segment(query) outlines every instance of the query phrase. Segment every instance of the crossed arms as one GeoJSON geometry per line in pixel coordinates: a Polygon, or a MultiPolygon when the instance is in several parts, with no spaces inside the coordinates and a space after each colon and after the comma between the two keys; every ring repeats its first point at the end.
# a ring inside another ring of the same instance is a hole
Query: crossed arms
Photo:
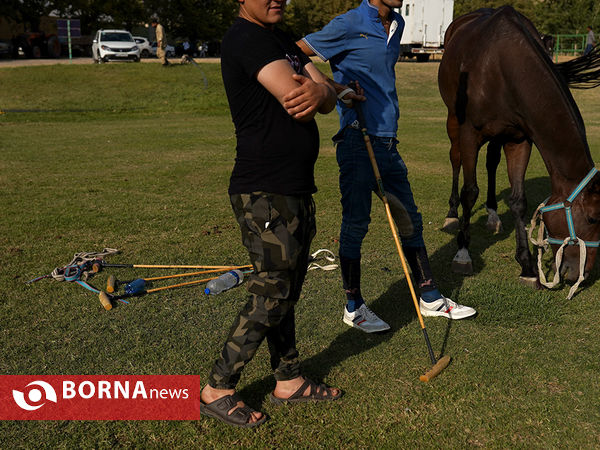
{"type": "Polygon", "coordinates": [[[328,82],[327,77],[312,63],[305,65],[302,75],[296,74],[287,60],[276,60],[266,65],[257,72],[257,79],[282,105],[290,116],[299,121],[304,122],[312,120],[317,112],[325,114],[333,110],[336,103],[336,92],[328,82]]]}

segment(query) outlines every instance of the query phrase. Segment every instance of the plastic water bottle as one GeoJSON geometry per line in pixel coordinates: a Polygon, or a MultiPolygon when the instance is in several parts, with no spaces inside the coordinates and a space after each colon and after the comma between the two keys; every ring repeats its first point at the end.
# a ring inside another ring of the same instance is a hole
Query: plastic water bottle
{"type": "Polygon", "coordinates": [[[124,290],[126,294],[135,295],[140,294],[145,292],[146,288],[146,284],[144,279],[137,279],[133,281],[126,285],[124,290]]]}
{"type": "Polygon", "coordinates": [[[219,277],[208,282],[205,289],[205,294],[209,294],[213,295],[218,294],[224,291],[232,288],[242,283],[244,275],[240,270],[235,269],[228,272],[219,276],[219,277]]]}

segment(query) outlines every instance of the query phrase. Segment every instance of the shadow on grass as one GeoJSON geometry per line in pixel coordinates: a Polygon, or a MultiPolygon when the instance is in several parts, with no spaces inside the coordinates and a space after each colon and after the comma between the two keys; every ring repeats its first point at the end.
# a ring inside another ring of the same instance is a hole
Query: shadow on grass
{"type": "MultiPolygon", "coordinates": [[[[308,377],[318,382],[326,378],[332,368],[340,364],[348,358],[365,352],[391,339],[396,331],[415,321],[416,315],[412,301],[398,301],[399,297],[405,300],[408,289],[407,282],[403,279],[395,283],[385,292],[368,305],[376,312],[386,312],[381,314],[390,325],[391,329],[386,332],[369,334],[353,328],[349,328],[334,339],[325,350],[302,361],[302,372],[308,377]]],[[[273,389],[274,385],[273,376],[269,375],[253,382],[240,390],[240,395],[251,403],[260,404],[273,389]]]]}
{"type": "MultiPolygon", "coordinates": [[[[471,222],[471,244],[469,249],[473,263],[474,276],[480,272],[485,265],[481,257],[484,252],[495,243],[510,237],[514,230],[515,224],[514,217],[509,209],[500,216],[504,229],[497,235],[491,234],[486,228],[487,215],[483,215],[475,223],[471,222]]],[[[525,190],[528,201],[528,211],[526,218],[529,222],[538,205],[550,195],[550,180],[548,176],[525,180],[525,190]]],[[[451,247],[449,260],[446,253],[448,244],[441,248],[431,257],[434,273],[439,273],[439,270],[447,269],[449,261],[458,248],[455,239],[449,243],[451,247]],[[443,253],[445,258],[438,258],[443,253]],[[443,267],[438,266],[441,262],[443,267]]],[[[591,286],[600,277],[596,265],[581,287],[591,286]]],[[[506,188],[497,195],[498,200],[507,203],[511,193],[511,188],[506,188]]],[[[510,262],[510,267],[514,267],[515,278],[519,276],[520,267],[514,258],[510,262]]],[[[452,289],[459,289],[462,284],[462,278],[452,277],[457,283],[452,289]]],[[[528,242],[529,248],[537,262],[537,249],[528,242]]],[[[478,207],[473,209],[473,214],[485,208],[485,203],[481,202],[478,207]]],[[[556,288],[560,289],[572,284],[563,282],[556,288]]],[[[516,241],[513,246],[516,252],[516,241]]],[[[480,192],[480,199],[483,197],[480,192]]]]}
{"type": "MultiPolygon", "coordinates": [[[[473,263],[473,276],[479,273],[486,266],[481,256],[486,250],[498,242],[509,238],[515,227],[515,221],[511,211],[508,209],[499,215],[502,225],[502,230],[497,234],[493,234],[486,228],[487,214],[482,215],[475,222],[471,221],[470,227],[471,239],[469,250],[473,263]]],[[[529,221],[538,205],[549,194],[550,184],[548,177],[540,177],[532,179],[525,180],[525,190],[528,201],[528,212],[525,219],[529,221]]],[[[430,258],[434,274],[438,273],[447,272],[453,257],[458,249],[456,238],[457,233],[452,233],[455,238],[437,250],[430,258]]],[[[482,191],[478,199],[479,205],[473,208],[472,217],[485,208],[485,198],[482,191]]],[[[511,188],[506,188],[497,195],[498,201],[508,203],[511,193],[511,188]]],[[[459,288],[462,284],[463,276],[456,275],[452,277],[453,289],[459,288]]],[[[518,263],[513,259],[516,276],[521,272],[518,263]]],[[[514,247],[516,253],[516,241],[514,247]]]]}
{"type": "MultiPolygon", "coordinates": [[[[391,327],[391,331],[381,334],[366,334],[354,329],[349,329],[336,337],[325,350],[308,358],[302,362],[303,373],[316,380],[325,379],[332,369],[347,359],[365,352],[393,338],[394,332],[415,321],[417,317],[409,292],[408,284],[402,275],[401,279],[392,285],[380,297],[369,303],[369,307],[376,312],[380,312],[391,327]]],[[[470,249],[475,276],[484,268],[485,264],[481,256],[491,246],[510,237],[514,229],[514,218],[509,209],[500,215],[504,230],[494,235],[486,229],[487,215],[483,213],[476,221],[471,223],[472,239],[470,249]]],[[[464,281],[464,276],[452,273],[449,266],[457,249],[456,239],[449,236],[448,242],[429,255],[434,276],[439,279],[442,291],[460,303],[460,294],[464,281]]],[[[525,181],[525,189],[528,195],[528,213],[530,218],[539,203],[537,199],[542,199],[547,196],[549,185],[548,177],[539,177],[525,181]]],[[[273,377],[269,375],[246,386],[240,391],[242,396],[252,402],[260,403],[273,388],[273,377]]],[[[452,320],[448,320],[443,341],[441,346],[435,345],[433,349],[435,356],[439,358],[444,355],[451,336],[452,320]]],[[[520,267],[514,258],[510,263],[513,270],[515,279],[519,276],[520,267]]],[[[497,196],[502,200],[508,200],[512,191],[508,187],[497,196]]],[[[474,214],[485,207],[483,203],[473,210],[474,214]]],[[[599,271],[594,271],[597,278],[599,271]]],[[[542,316],[539,321],[544,321],[542,316]]]]}

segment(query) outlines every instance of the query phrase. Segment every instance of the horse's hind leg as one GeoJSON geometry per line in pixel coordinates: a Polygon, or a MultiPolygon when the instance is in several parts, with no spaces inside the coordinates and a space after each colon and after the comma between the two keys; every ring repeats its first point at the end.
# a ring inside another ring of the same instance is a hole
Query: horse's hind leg
{"type": "Polygon", "coordinates": [[[452,185],[451,194],[449,200],[449,210],[441,230],[449,232],[454,231],[458,228],[459,221],[458,218],[458,209],[459,201],[458,186],[461,163],[461,159],[459,143],[459,124],[456,116],[449,112],[447,120],[447,132],[451,142],[451,146],[449,154],[452,167],[452,185]]]}
{"type": "Polygon", "coordinates": [[[496,140],[492,140],[488,143],[486,155],[486,166],[488,178],[488,184],[486,204],[486,209],[488,213],[487,228],[495,234],[499,233],[502,229],[502,224],[497,212],[496,187],[496,178],[497,168],[500,162],[501,156],[502,143],[496,140]]]}
{"type": "Polygon", "coordinates": [[[527,202],[524,189],[524,179],[531,152],[531,142],[527,141],[519,143],[509,143],[505,144],[505,150],[508,174],[512,189],[509,204],[511,210],[515,218],[516,246],[515,258],[521,266],[520,280],[525,284],[532,287],[539,288],[538,276],[534,257],[530,254],[526,229],[526,224],[527,202]]]}
{"type": "Polygon", "coordinates": [[[481,144],[477,141],[477,137],[473,131],[468,130],[461,133],[461,151],[464,183],[461,192],[460,198],[463,214],[457,239],[458,246],[459,250],[453,260],[452,265],[453,271],[467,275],[473,274],[472,262],[468,250],[470,242],[470,222],[471,214],[479,193],[476,177],[476,167],[479,148],[481,144]]]}

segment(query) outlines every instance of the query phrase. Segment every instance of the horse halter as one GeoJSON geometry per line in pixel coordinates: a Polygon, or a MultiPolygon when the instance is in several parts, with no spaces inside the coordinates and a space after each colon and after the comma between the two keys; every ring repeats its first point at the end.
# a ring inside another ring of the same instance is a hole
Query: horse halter
{"type": "MultiPolygon", "coordinates": [[[[571,210],[572,203],[577,196],[584,188],[598,171],[599,170],[593,167],[590,171],[568,197],[565,201],[548,206],[542,206],[539,210],[541,214],[551,211],[558,210],[564,208],[565,210],[566,218],[569,231],[569,239],[566,245],[573,245],[580,240],[576,237],[571,210]]],[[[566,240],[548,237],[548,243],[561,245],[566,240]]],[[[584,241],[586,247],[600,247],[600,241],[584,241]]],[[[547,199],[542,203],[545,205],[548,199],[547,199]]]]}
{"type": "Polygon", "coordinates": [[[579,278],[572,287],[569,292],[567,299],[571,299],[578,287],[584,278],[584,269],[587,256],[586,247],[600,247],[600,241],[584,241],[576,236],[571,209],[572,203],[598,171],[594,166],[567,198],[564,202],[554,204],[546,206],[549,197],[539,205],[534,214],[531,223],[528,233],[529,240],[538,248],[538,273],[542,284],[550,289],[554,287],[560,282],[560,267],[562,260],[562,256],[565,246],[578,244],[580,248],[579,278]],[[542,213],[564,209],[569,232],[569,236],[563,239],[555,238],[549,236],[546,230],[544,239],[544,230],[545,226],[542,213]],[[543,251],[547,250],[549,244],[560,245],[555,257],[556,272],[552,282],[547,282],[543,271],[541,262],[543,251]],[[540,221],[537,240],[532,237],[533,231],[537,224],[538,217],[540,221]]]}

